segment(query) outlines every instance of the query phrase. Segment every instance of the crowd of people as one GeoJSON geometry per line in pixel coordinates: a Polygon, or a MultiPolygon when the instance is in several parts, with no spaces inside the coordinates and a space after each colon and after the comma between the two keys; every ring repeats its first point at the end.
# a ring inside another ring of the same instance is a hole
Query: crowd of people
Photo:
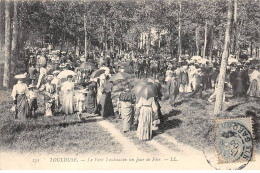
{"type": "MultiPolygon", "coordinates": [[[[71,115],[76,113],[79,120],[81,121],[83,112],[93,115],[105,117],[114,116],[115,112],[112,100],[114,84],[110,79],[115,73],[122,72],[130,73],[136,80],[141,79],[145,79],[147,85],[151,82],[157,93],[147,98],[141,97],[133,90],[138,86],[127,82],[122,82],[124,90],[118,95],[116,108],[123,122],[123,131],[126,132],[132,129],[137,129],[137,137],[141,140],[150,140],[152,137],[152,131],[161,127],[164,120],[161,112],[160,101],[162,97],[161,87],[166,86],[170,100],[170,104],[174,107],[176,106],[176,98],[184,93],[189,97],[202,97],[202,91],[214,89],[213,93],[207,100],[211,102],[214,101],[216,94],[220,64],[220,59],[215,58],[211,61],[198,57],[192,57],[186,56],[179,60],[157,55],[151,56],[144,56],[132,53],[119,55],[113,53],[107,54],[94,52],[89,53],[88,57],[81,56],[77,56],[71,51],[66,52],[58,50],[49,50],[45,48],[26,47],[22,59],[24,63],[26,73],[16,75],[17,83],[13,88],[12,96],[14,103],[12,110],[15,114],[16,118],[24,120],[28,118],[36,117],[36,112],[39,106],[37,102],[39,95],[43,95],[44,99],[45,116],[64,115],[71,115]],[[103,73],[97,76],[93,75],[98,69],[103,69],[103,73]],[[82,62],[91,64],[85,68],[81,68],[82,62]]],[[[260,97],[260,66],[259,61],[250,59],[245,61],[235,61],[228,64],[225,86],[225,90],[233,90],[233,97],[260,97]]],[[[224,96],[224,101],[227,101],[224,96]]]]}

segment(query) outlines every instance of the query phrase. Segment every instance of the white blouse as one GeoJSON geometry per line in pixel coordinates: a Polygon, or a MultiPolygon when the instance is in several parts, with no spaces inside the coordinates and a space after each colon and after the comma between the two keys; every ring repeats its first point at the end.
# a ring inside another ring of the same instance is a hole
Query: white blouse
{"type": "Polygon", "coordinates": [[[139,101],[136,105],[136,108],[141,108],[143,106],[151,106],[152,110],[155,112],[156,112],[158,108],[155,102],[154,97],[152,97],[147,100],[142,97],[141,97],[139,101]]]}
{"type": "Polygon", "coordinates": [[[12,96],[13,100],[16,100],[16,97],[19,93],[19,95],[24,94],[28,97],[26,98],[29,98],[29,91],[27,85],[23,83],[16,83],[18,84],[14,85],[11,96],[12,96]]]}

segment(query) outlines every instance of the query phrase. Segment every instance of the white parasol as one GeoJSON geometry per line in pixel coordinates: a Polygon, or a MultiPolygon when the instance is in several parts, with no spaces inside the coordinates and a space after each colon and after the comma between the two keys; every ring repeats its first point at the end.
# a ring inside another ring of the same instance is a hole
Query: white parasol
{"type": "Polygon", "coordinates": [[[57,77],[57,78],[62,79],[63,78],[67,78],[67,76],[72,75],[72,76],[76,76],[76,73],[74,71],[68,70],[63,70],[65,71],[60,72],[57,77]]]}

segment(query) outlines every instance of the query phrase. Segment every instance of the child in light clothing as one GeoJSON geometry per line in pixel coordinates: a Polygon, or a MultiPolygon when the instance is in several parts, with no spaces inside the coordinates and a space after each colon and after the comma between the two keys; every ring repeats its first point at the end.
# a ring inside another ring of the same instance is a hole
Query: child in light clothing
{"type": "Polygon", "coordinates": [[[79,121],[83,120],[82,119],[82,114],[84,110],[85,112],[85,95],[87,92],[84,88],[82,91],[81,89],[79,93],[75,95],[76,102],[76,106],[78,110],[77,114],[78,116],[79,121]]]}

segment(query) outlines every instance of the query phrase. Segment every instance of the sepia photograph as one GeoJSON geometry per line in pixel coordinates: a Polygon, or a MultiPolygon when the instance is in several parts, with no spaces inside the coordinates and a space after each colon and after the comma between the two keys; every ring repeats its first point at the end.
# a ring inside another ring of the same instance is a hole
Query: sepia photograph
{"type": "Polygon", "coordinates": [[[260,0],[0,0],[0,170],[12,170],[260,170],[260,0]]]}

